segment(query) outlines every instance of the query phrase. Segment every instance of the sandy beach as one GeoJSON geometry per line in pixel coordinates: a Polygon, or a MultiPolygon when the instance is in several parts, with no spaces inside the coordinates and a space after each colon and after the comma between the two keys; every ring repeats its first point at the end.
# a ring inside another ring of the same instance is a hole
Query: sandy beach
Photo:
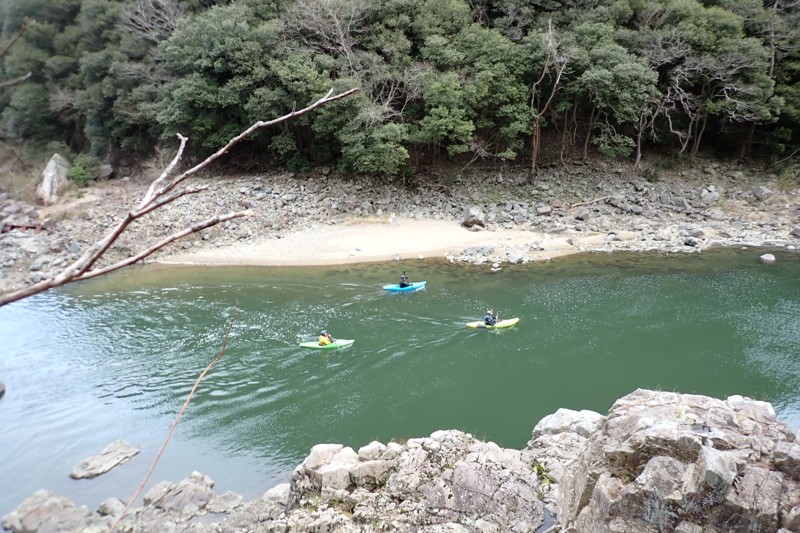
{"type": "Polygon", "coordinates": [[[529,250],[526,255],[533,260],[544,260],[582,251],[582,245],[600,244],[605,236],[601,234],[583,234],[579,237],[564,233],[556,237],[541,233],[517,229],[503,229],[472,231],[453,221],[394,218],[385,220],[336,225],[318,225],[313,228],[289,233],[283,237],[182,253],[165,258],[160,262],[167,264],[291,266],[307,266],[386,261],[406,259],[444,258],[451,255],[460,255],[465,249],[487,246],[492,247],[495,254],[504,250],[529,250]]]}

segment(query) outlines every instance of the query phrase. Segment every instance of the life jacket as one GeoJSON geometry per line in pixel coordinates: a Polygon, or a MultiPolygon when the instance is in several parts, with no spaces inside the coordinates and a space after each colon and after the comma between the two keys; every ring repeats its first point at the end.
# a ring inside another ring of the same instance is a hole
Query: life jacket
{"type": "Polygon", "coordinates": [[[331,344],[331,340],[326,336],[325,335],[321,335],[319,338],[319,344],[320,346],[324,346],[330,344],[331,344]]]}
{"type": "Polygon", "coordinates": [[[495,325],[497,321],[496,317],[490,314],[486,314],[485,318],[484,316],[484,321],[486,325],[495,325]]]}

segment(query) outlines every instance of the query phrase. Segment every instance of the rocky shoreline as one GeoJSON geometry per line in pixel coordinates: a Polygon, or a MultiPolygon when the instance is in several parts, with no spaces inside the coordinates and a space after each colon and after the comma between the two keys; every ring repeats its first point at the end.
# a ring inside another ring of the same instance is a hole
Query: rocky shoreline
{"type": "Polygon", "coordinates": [[[71,500],[44,490],[35,493],[2,519],[2,527],[15,533],[108,531],[119,520],[118,532],[164,531],[221,533],[274,531],[367,533],[372,531],[467,532],[650,532],[708,533],[735,531],[790,533],[800,531],[800,438],[776,418],[772,405],[734,395],[725,400],[671,392],[637,390],[614,403],[606,417],[594,412],[562,409],[542,419],[533,430],[531,439],[523,450],[505,449],[454,429],[403,442],[369,443],[356,450],[341,444],[316,444],[288,482],[269,489],[264,495],[247,503],[236,493],[215,494],[213,480],[197,472],[179,483],[159,482],[144,496],[144,505],[121,517],[125,503],[110,497],[95,511],[76,506],[71,500]]]}
{"type": "MultiPolygon", "coordinates": [[[[246,210],[249,215],[202,231],[167,247],[146,260],[155,261],[200,250],[262,242],[321,225],[337,225],[398,217],[462,222],[471,208],[477,209],[483,222],[476,227],[499,231],[514,229],[530,232],[530,241],[469,248],[447,256],[448,261],[482,265],[517,264],[549,257],[547,252],[562,244],[570,253],[627,251],[696,252],[719,246],[761,246],[783,248],[795,253],[800,245],[800,188],[780,189],[777,175],[764,175],[711,164],[690,171],[646,173],[623,167],[544,171],[531,186],[522,170],[483,171],[480,175],[449,180],[432,178],[417,187],[374,179],[349,179],[323,168],[308,175],[283,174],[196,178],[209,190],[177,201],[152,214],[150,219],[132,225],[108,252],[100,266],[140,253],[144,243],[150,243],[214,215],[246,210]]],[[[148,183],[115,179],[86,190],[72,191],[47,208],[23,202],[2,192],[0,215],[0,293],[16,289],[54,275],[105,234],[143,195],[148,183]]]]}

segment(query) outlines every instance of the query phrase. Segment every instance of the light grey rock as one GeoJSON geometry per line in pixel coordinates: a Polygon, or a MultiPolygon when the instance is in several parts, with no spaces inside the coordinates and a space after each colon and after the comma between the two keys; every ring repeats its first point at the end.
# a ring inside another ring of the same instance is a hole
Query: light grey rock
{"type": "Polygon", "coordinates": [[[576,411],[564,408],[559,408],[556,412],[543,418],[537,423],[533,430],[533,438],[534,440],[543,435],[551,435],[569,432],[573,432],[584,438],[588,438],[598,427],[604,417],[598,413],[587,410],[576,411]]]}
{"type": "Polygon", "coordinates": [[[713,190],[713,186],[706,190],[702,191],[701,196],[701,200],[705,205],[709,205],[717,202],[720,198],[720,194],[717,190],[713,190]]]}
{"type": "Polygon", "coordinates": [[[43,176],[42,181],[37,188],[36,193],[37,198],[45,205],[51,205],[57,201],[62,190],[67,181],[67,174],[70,168],[70,164],[64,157],[59,154],[55,153],[48,162],[43,172],[43,176]]]}
{"type": "Polygon", "coordinates": [[[198,472],[193,472],[190,477],[178,483],[162,482],[153,487],[144,497],[144,502],[152,508],[177,516],[178,521],[186,521],[199,514],[215,496],[212,489],[214,484],[211,478],[198,472]]]}
{"type": "Polygon", "coordinates": [[[772,254],[766,253],[768,254],[762,254],[760,257],[761,262],[765,264],[774,264],[776,261],[776,257],[772,254]]]}
{"type": "Polygon", "coordinates": [[[75,466],[68,476],[74,479],[78,479],[93,478],[103,474],[115,467],[126,462],[132,457],[139,453],[139,450],[120,438],[107,446],[99,454],[85,459],[75,466]]]}
{"type": "Polygon", "coordinates": [[[462,255],[468,255],[466,256],[475,255],[480,255],[486,257],[490,255],[495,251],[493,246],[486,245],[484,246],[478,246],[465,249],[462,251],[462,255]]]}
{"type": "Polygon", "coordinates": [[[763,202],[767,200],[772,196],[773,192],[766,187],[762,186],[757,186],[752,190],[753,194],[758,200],[763,202]]]}
{"type": "Polygon", "coordinates": [[[98,509],[98,514],[103,516],[118,517],[122,512],[126,506],[124,502],[115,497],[111,497],[102,502],[98,509]]]}
{"type": "Polygon", "coordinates": [[[580,206],[573,211],[573,215],[576,220],[581,220],[585,221],[591,218],[591,212],[587,207],[580,206]]]}
{"type": "Polygon", "coordinates": [[[373,441],[368,444],[358,449],[358,458],[365,461],[378,459],[388,449],[385,445],[377,441],[373,441]]]}
{"type": "Polygon", "coordinates": [[[477,226],[485,228],[486,220],[483,210],[478,206],[473,205],[465,209],[462,218],[461,225],[469,228],[477,226]]]}
{"type": "Polygon", "coordinates": [[[24,500],[16,509],[2,518],[2,527],[15,533],[44,532],[55,533],[94,530],[103,526],[107,529],[110,525],[105,519],[93,514],[86,506],[78,507],[69,499],[55,494],[51,491],[40,490],[24,500]]]}
{"type": "Polygon", "coordinates": [[[211,513],[229,513],[240,506],[244,503],[244,499],[242,496],[231,491],[228,491],[220,495],[215,495],[208,503],[205,508],[205,510],[211,513]]]}

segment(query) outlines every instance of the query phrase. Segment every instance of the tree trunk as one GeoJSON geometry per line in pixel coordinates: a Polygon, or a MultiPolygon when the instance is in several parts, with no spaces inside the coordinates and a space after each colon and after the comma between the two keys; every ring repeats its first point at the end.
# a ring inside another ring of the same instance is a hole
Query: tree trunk
{"type": "Polygon", "coordinates": [[[529,175],[529,183],[532,184],[537,172],[537,164],[540,151],[541,133],[540,129],[541,127],[541,115],[535,114],[532,119],[531,155],[531,165],[529,175]]]}
{"type": "Polygon", "coordinates": [[[698,130],[694,138],[694,141],[691,152],[691,158],[695,158],[698,152],[702,137],[707,124],[708,114],[704,112],[701,121],[698,122],[697,125],[698,130]]]}
{"type": "Polygon", "coordinates": [[[642,140],[644,128],[644,117],[640,115],[639,120],[637,127],[636,144],[636,153],[634,167],[638,169],[641,168],[642,150],[642,140]]]}
{"type": "Polygon", "coordinates": [[[590,141],[597,108],[594,102],[590,114],[590,118],[586,134],[584,141],[583,152],[583,161],[585,162],[588,158],[588,148],[590,141]]]}
{"type": "Polygon", "coordinates": [[[745,135],[742,136],[742,140],[739,151],[738,159],[740,162],[744,160],[752,144],[754,136],[756,126],[756,122],[750,122],[745,135]]]}

